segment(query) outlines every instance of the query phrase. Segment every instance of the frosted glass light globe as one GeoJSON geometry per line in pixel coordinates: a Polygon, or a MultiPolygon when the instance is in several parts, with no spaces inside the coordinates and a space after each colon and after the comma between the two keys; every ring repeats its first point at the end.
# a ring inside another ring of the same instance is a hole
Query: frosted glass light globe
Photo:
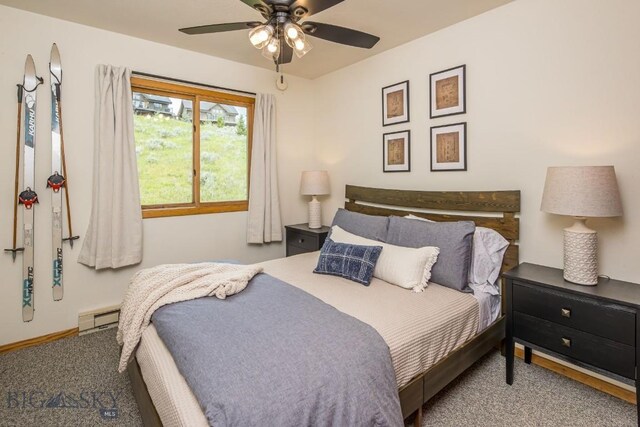
{"type": "Polygon", "coordinates": [[[267,46],[267,48],[269,52],[273,53],[277,52],[278,48],[278,44],[277,40],[273,39],[267,46]]]}
{"type": "Polygon", "coordinates": [[[271,26],[267,25],[268,26],[260,26],[255,28],[249,33],[249,37],[251,44],[255,47],[259,49],[263,48],[269,41],[271,39],[274,30],[271,26]]]}
{"type": "Polygon", "coordinates": [[[298,36],[298,29],[293,25],[288,25],[287,32],[287,36],[292,39],[296,39],[298,36]]]}

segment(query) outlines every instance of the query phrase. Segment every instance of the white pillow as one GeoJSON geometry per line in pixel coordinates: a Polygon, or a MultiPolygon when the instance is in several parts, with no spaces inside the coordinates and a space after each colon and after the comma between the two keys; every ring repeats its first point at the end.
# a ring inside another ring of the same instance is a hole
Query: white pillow
{"type": "MultiPolygon", "coordinates": [[[[496,295],[500,295],[499,286],[497,282],[505,253],[510,243],[500,234],[492,229],[484,227],[476,227],[473,239],[473,244],[471,265],[469,271],[469,283],[473,288],[489,294],[496,295]]],[[[427,222],[436,222],[410,214],[404,218],[420,220],[427,222]]]]}
{"type": "Polygon", "coordinates": [[[383,248],[374,270],[374,276],[387,282],[407,289],[411,289],[415,292],[421,292],[428,286],[428,282],[431,276],[431,269],[437,260],[440,248],[427,246],[420,248],[406,248],[369,239],[349,233],[338,226],[333,225],[330,237],[334,242],[370,246],[382,246],[383,248]]]}

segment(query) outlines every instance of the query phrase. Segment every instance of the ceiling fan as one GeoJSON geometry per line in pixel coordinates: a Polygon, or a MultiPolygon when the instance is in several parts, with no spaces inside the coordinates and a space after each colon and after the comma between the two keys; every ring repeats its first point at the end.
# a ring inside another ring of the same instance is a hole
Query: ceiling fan
{"type": "Polygon", "coordinates": [[[301,59],[312,47],[306,35],[350,46],[370,49],[381,39],[376,36],[351,29],[324,23],[306,21],[307,17],[336,5],[345,0],[239,0],[258,11],[266,21],[264,22],[255,21],[215,24],[184,28],[178,31],[191,35],[205,34],[250,29],[249,39],[253,46],[262,50],[262,54],[269,59],[274,61],[279,72],[279,65],[290,63],[294,53],[301,59]]]}

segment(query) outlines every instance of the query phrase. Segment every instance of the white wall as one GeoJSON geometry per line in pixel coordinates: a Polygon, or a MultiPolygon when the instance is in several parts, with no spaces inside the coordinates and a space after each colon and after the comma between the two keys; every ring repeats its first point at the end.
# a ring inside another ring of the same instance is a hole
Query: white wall
{"type": "Polygon", "coordinates": [[[588,222],[600,233],[600,272],[619,279],[640,282],[640,265],[637,260],[640,237],[640,195],[638,188],[640,176],[640,52],[638,48],[640,4],[637,0],[618,0],[611,2],[596,0],[519,0],[315,80],[316,106],[316,156],[330,172],[333,194],[323,209],[328,222],[336,208],[343,205],[344,184],[423,190],[522,190],[520,260],[562,267],[562,228],[571,224],[571,219],[542,213],[539,208],[547,166],[557,165],[615,165],[625,213],[621,219],[599,219],[588,222]],[[468,121],[468,172],[429,172],[429,126],[468,121]],[[429,74],[462,64],[467,64],[467,114],[430,120],[428,107],[429,91],[429,74]],[[411,123],[384,127],[381,123],[381,87],[410,79],[411,123]],[[411,173],[382,173],[382,133],[411,129],[411,173]]]}
{"type": "MultiPolygon", "coordinates": [[[[65,292],[63,301],[53,302],[51,294],[50,247],[51,236],[49,191],[44,188],[50,172],[50,127],[48,75],[49,52],[53,42],[57,43],[61,53],[64,72],[63,89],[65,138],[75,233],[83,237],[88,223],[92,190],[94,71],[96,65],[101,63],[126,66],[136,70],[199,82],[257,92],[277,93],[278,103],[279,180],[283,210],[283,224],[301,222],[306,218],[305,200],[298,195],[299,175],[311,160],[311,142],[298,136],[312,134],[313,124],[310,109],[312,84],[305,79],[289,78],[289,89],[282,94],[275,89],[275,72],[245,65],[9,8],[0,5],[0,27],[4,31],[0,43],[0,180],[0,246],[9,248],[11,241],[15,136],[16,97],[15,84],[22,81],[25,56],[30,53],[34,57],[38,74],[45,76],[46,85],[39,89],[36,166],[40,205],[36,207],[35,316],[31,323],[21,321],[21,256],[12,264],[10,255],[0,255],[1,288],[0,309],[0,345],[76,327],[78,312],[120,303],[131,275],[140,266],[98,273],[76,262],[82,242],[78,241],[73,250],[65,246],[65,292]]],[[[161,263],[232,258],[247,262],[257,261],[284,256],[284,244],[248,247],[245,243],[246,217],[245,212],[144,220],[144,259],[142,267],[161,263]]]]}

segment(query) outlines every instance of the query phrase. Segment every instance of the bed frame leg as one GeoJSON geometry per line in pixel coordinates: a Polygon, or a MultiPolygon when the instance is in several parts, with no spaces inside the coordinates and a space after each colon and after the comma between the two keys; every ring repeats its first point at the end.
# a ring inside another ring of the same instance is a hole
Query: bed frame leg
{"type": "Polygon", "coordinates": [[[419,407],[417,411],[414,419],[414,424],[413,422],[414,427],[422,427],[423,419],[423,411],[422,407],[423,406],[419,407]]]}

